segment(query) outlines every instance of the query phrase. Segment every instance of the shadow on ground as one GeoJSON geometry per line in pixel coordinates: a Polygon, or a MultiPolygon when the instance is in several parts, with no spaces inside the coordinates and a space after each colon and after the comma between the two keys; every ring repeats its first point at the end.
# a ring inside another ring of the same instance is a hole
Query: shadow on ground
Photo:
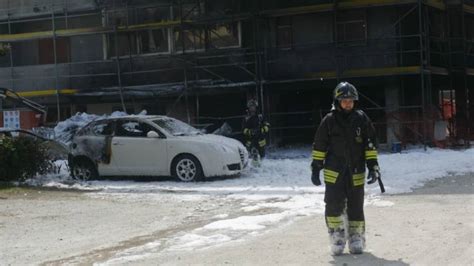
{"type": "Polygon", "coordinates": [[[386,265],[393,266],[408,266],[409,264],[404,262],[401,258],[397,260],[389,260],[378,257],[369,252],[367,252],[360,255],[356,255],[346,254],[339,256],[334,256],[332,261],[328,262],[332,265],[343,266],[352,266],[356,265],[371,266],[388,266],[386,265]]]}

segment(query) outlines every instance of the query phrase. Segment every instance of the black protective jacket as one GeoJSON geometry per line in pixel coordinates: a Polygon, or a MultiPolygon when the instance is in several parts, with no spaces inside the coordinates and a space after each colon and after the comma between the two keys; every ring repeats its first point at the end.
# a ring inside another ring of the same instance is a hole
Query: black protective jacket
{"type": "Polygon", "coordinates": [[[266,140],[269,130],[270,125],[264,118],[261,114],[256,115],[250,115],[244,118],[242,125],[243,129],[243,132],[246,142],[256,142],[260,147],[266,146],[266,140]]]}
{"type": "Polygon", "coordinates": [[[368,116],[361,110],[355,110],[348,114],[337,110],[333,110],[324,117],[316,133],[314,140],[312,158],[316,165],[324,166],[324,179],[327,184],[335,183],[340,174],[348,173],[353,176],[353,186],[359,186],[364,184],[365,178],[365,166],[371,169],[378,164],[377,160],[376,141],[375,130],[368,116]]]}

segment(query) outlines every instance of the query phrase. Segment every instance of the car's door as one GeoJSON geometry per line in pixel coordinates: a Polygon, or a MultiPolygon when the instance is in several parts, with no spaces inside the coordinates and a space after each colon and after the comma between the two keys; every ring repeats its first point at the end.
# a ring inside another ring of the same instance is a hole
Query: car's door
{"type": "Polygon", "coordinates": [[[122,119],[117,121],[115,134],[112,140],[112,156],[113,164],[118,167],[123,175],[163,175],[167,174],[169,166],[167,159],[166,140],[164,137],[160,138],[150,138],[146,136],[149,131],[154,131],[158,133],[158,130],[147,123],[131,119],[122,119]]]}
{"type": "Polygon", "coordinates": [[[110,120],[96,121],[92,123],[79,134],[74,139],[76,150],[75,153],[79,155],[85,155],[97,164],[99,175],[116,175],[117,170],[111,162],[110,151],[111,153],[110,146],[114,125],[114,121],[110,120]]]}

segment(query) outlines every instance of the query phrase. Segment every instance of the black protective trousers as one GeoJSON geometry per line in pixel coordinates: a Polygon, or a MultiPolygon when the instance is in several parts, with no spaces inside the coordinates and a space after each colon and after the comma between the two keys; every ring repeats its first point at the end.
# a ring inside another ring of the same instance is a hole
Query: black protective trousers
{"type": "Polygon", "coordinates": [[[264,158],[266,154],[265,151],[265,146],[260,146],[259,143],[259,138],[255,137],[251,137],[253,138],[246,140],[246,143],[250,143],[249,147],[248,145],[247,147],[249,154],[249,156],[252,156],[252,149],[254,148],[257,150],[260,157],[262,159],[264,158]]]}
{"type": "Polygon", "coordinates": [[[365,220],[363,207],[364,203],[364,185],[354,186],[353,183],[353,178],[348,168],[340,173],[335,183],[331,184],[326,182],[325,198],[324,198],[326,205],[325,211],[326,223],[330,232],[340,230],[345,228],[343,222],[343,216],[342,218],[345,209],[347,213],[349,234],[359,233],[360,234],[364,234],[365,230],[365,220]]]}

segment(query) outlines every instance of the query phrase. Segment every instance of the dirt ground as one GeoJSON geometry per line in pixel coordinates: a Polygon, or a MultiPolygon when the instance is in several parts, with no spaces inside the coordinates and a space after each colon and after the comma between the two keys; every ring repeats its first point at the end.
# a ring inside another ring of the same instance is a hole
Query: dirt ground
{"type": "MultiPolygon", "coordinates": [[[[366,207],[367,233],[367,252],[357,256],[346,253],[338,258],[329,254],[329,243],[323,217],[319,215],[300,218],[289,224],[279,226],[261,235],[249,237],[226,244],[190,251],[168,251],[166,247],[128,263],[119,260],[118,264],[153,265],[347,265],[474,265],[474,177],[472,174],[433,180],[413,193],[384,196],[384,200],[392,202],[392,206],[370,205],[366,207]]],[[[231,213],[239,207],[239,202],[230,202],[218,197],[205,197],[191,204],[179,195],[165,195],[159,199],[160,204],[139,197],[135,200],[122,200],[118,197],[90,197],[89,193],[39,189],[2,189],[0,193],[0,265],[25,265],[38,264],[49,265],[72,264],[90,265],[95,263],[110,262],[110,258],[122,250],[145,245],[156,239],[168,238],[177,232],[200,227],[208,223],[219,213],[231,213]]]]}

